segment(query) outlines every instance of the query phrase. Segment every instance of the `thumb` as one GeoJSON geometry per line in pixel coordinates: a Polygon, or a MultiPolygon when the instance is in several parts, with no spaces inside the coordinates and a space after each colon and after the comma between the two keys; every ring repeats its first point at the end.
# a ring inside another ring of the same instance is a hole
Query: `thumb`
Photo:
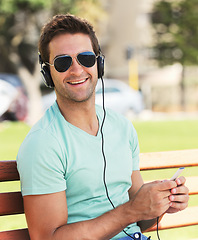
{"type": "Polygon", "coordinates": [[[165,180],[163,181],[162,181],[158,183],[157,182],[158,188],[158,190],[162,191],[171,189],[176,187],[177,185],[177,183],[175,181],[165,180]]]}

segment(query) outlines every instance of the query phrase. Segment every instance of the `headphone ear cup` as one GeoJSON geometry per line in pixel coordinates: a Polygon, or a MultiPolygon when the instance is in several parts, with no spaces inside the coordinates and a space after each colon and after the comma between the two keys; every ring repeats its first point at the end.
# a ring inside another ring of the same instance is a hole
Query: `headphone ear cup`
{"type": "Polygon", "coordinates": [[[103,77],[104,73],[104,57],[103,56],[99,56],[97,59],[97,63],[98,73],[98,78],[99,78],[103,77]]]}
{"type": "Polygon", "coordinates": [[[53,88],[54,86],[54,84],[51,76],[50,71],[48,66],[44,65],[41,69],[41,73],[42,77],[43,80],[45,85],[50,88],[53,88]]]}

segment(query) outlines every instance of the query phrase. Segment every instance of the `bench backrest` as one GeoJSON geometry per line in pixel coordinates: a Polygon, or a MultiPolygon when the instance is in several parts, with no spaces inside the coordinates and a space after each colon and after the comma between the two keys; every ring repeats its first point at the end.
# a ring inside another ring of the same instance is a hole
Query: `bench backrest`
{"type": "MultiPolygon", "coordinates": [[[[146,153],[140,154],[140,167],[142,171],[161,169],[184,167],[193,167],[198,166],[198,149],[193,150],[173,151],[168,152],[146,153]]],[[[166,214],[160,223],[159,229],[166,229],[186,226],[193,225],[198,225],[198,205],[193,207],[188,207],[187,209],[176,214],[166,214]]],[[[19,214],[24,213],[23,202],[21,192],[10,192],[8,193],[0,193],[0,216],[19,214]]],[[[10,181],[14,181],[19,180],[19,176],[16,165],[16,161],[0,161],[0,182],[10,181]]],[[[19,229],[17,230],[6,231],[0,232],[0,240],[30,240],[28,229],[19,229]]],[[[190,195],[198,194],[198,172],[197,175],[187,178],[187,185],[190,191],[190,195]]],[[[154,228],[149,231],[156,230],[154,228]]]]}
{"type": "MultiPolygon", "coordinates": [[[[0,193],[0,216],[12,215],[24,213],[23,202],[21,192],[9,192],[7,193],[0,193]]],[[[19,180],[19,176],[16,165],[16,161],[0,161],[0,182],[13,181],[19,180]]],[[[28,229],[18,229],[20,230],[16,230],[6,231],[0,232],[0,240],[28,240],[30,239],[28,231],[28,229]]]]}

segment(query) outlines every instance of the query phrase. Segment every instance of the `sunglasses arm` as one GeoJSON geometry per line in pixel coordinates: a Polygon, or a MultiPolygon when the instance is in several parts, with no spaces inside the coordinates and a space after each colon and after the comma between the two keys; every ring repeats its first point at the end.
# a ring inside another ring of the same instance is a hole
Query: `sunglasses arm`
{"type": "Polygon", "coordinates": [[[46,62],[44,63],[50,66],[54,66],[54,64],[50,64],[49,62],[46,62]]]}

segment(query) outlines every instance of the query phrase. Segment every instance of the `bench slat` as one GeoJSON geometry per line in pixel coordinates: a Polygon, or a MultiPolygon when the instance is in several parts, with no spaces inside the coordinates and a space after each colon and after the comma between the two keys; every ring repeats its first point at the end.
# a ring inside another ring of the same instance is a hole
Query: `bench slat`
{"type": "Polygon", "coordinates": [[[15,230],[0,232],[0,239],[5,240],[30,240],[28,229],[18,229],[20,230],[15,230]]]}
{"type": "Polygon", "coordinates": [[[7,215],[15,214],[19,214],[24,213],[23,201],[22,197],[21,192],[11,192],[9,193],[1,193],[0,196],[0,216],[7,215]]]}
{"type": "MultiPolygon", "coordinates": [[[[194,225],[198,225],[198,217],[197,219],[198,211],[198,207],[196,206],[194,207],[189,207],[182,211],[177,213],[172,214],[168,214],[164,215],[164,216],[159,224],[159,230],[171,229],[172,228],[185,227],[194,225]]],[[[156,229],[156,226],[148,230],[148,232],[157,230],[156,229]]]]}
{"type": "Polygon", "coordinates": [[[17,170],[17,166],[16,161],[0,161],[0,182],[5,181],[12,181],[21,179],[19,177],[19,175],[17,170]]]}
{"type": "Polygon", "coordinates": [[[198,194],[198,176],[193,176],[195,177],[186,177],[186,185],[189,189],[189,195],[194,195],[198,194]]]}
{"type": "Polygon", "coordinates": [[[182,227],[192,225],[197,225],[198,223],[198,217],[197,219],[198,213],[198,208],[197,206],[195,207],[189,207],[182,211],[174,214],[167,214],[165,215],[160,223],[160,229],[166,229],[178,227],[182,227]]]}
{"type": "Polygon", "coordinates": [[[141,170],[145,170],[162,169],[172,167],[181,167],[181,166],[185,167],[198,166],[198,149],[194,149],[192,150],[188,150],[172,151],[162,152],[142,153],[140,155],[140,168],[141,170]],[[189,163],[188,159],[190,159],[189,163]]]}

